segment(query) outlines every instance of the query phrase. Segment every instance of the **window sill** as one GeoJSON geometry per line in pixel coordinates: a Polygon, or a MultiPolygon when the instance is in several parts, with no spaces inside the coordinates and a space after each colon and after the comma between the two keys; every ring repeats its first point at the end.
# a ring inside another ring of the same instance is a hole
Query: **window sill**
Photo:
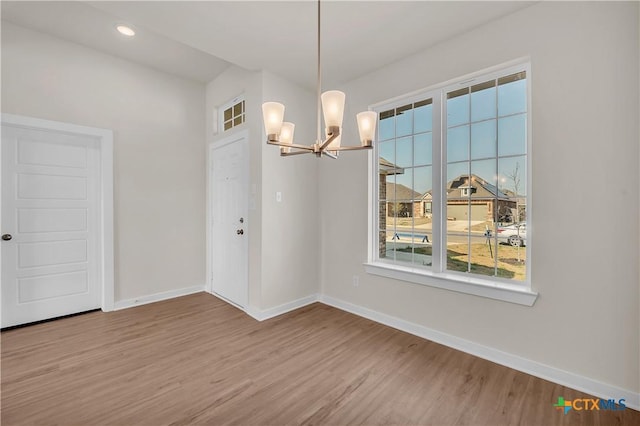
{"type": "Polygon", "coordinates": [[[539,294],[523,286],[493,281],[450,273],[434,273],[428,270],[378,262],[376,263],[364,263],[366,273],[380,276],[453,291],[529,306],[533,306],[539,294]]]}

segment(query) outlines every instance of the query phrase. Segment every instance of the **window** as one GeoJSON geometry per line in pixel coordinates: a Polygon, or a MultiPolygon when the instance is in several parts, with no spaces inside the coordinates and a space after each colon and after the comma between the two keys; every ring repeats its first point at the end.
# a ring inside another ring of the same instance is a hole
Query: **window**
{"type": "Polygon", "coordinates": [[[221,113],[219,118],[220,124],[220,128],[224,131],[230,130],[231,128],[236,127],[245,122],[245,100],[239,97],[234,99],[220,108],[221,113]]]}
{"type": "Polygon", "coordinates": [[[431,264],[431,245],[421,243],[432,240],[431,225],[431,215],[426,213],[431,207],[432,172],[432,115],[433,105],[431,97],[379,112],[378,158],[379,218],[379,258],[405,263],[427,266],[431,264]]]}
{"type": "Polygon", "coordinates": [[[464,79],[462,83],[450,84],[374,108],[379,114],[378,137],[372,166],[375,192],[372,197],[376,205],[370,265],[420,275],[491,286],[518,291],[530,291],[528,264],[529,239],[526,232],[527,211],[529,204],[527,175],[529,134],[528,63],[464,79]]]}

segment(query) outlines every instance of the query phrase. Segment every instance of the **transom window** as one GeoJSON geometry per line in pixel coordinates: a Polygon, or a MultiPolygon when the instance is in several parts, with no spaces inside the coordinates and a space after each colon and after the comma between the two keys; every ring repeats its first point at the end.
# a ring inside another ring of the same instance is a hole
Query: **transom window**
{"type": "Polygon", "coordinates": [[[527,175],[529,135],[528,63],[465,79],[460,83],[446,85],[374,108],[379,114],[378,137],[372,167],[376,184],[372,197],[376,206],[370,263],[393,265],[415,273],[457,280],[476,276],[478,284],[487,281],[529,286],[528,251],[530,236],[526,232],[527,211],[530,206],[527,175]]]}
{"type": "Polygon", "coordinates": [[[245,101],[241,98],[236,98],[231,101],[220,108],[220,128],[226,131],[240,125],[245,122],[245,101]]]}

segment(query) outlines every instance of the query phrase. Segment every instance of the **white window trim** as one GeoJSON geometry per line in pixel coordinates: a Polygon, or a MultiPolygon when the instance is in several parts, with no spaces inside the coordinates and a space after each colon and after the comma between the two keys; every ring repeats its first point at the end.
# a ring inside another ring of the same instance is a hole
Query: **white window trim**
{"type": "MultiPolygon", "coordinates": [[[[531,288],[531,237],[527,241],[527,263],[526,278],[524,282],[518,283],[496,277],[483,277],[479,275],[456,272],[446,270],[441,254],[442,250],[433,251],[432,269],[407,266],[379,259],[378,234],[378,199],[379,189],[376,163],[378,144],[369,155],[368,192],[369,200],[368,229],[368,260],[364,265],[367,273],[393,279],[524,305],[533,306],[539,294],[531,288]]],[[[470,85],[475,78],[481,77],[487,79],[523,70],[527,71],[527,177],[527,225],[531,234],[532,217],[531,200],[532,191],[531,168],[532,149],[531,102],[531,70],[529,57],[516,60],[487,69],[369,106],[369,109],[378,111],[392,108],[431,97],[433,101],[433,166],[436,170],[436,162],[440,162],[438,168],[442,167],[443,154],[440,136],[437,144],[435,136],[442,134],[442,115],[446,107],[442,105],[441,93],[454,87],[470,85]]],[[[439,242],[439,248],[445,243],[443,233],[442,218],[446,208],[442,202],[438,201],[439,209],[431,209],[434,216],[432,234],[433,240],[439,242]]],[[[441,169],[433,174],[433,200],[442,200],[442,174],[441,169]]]]}

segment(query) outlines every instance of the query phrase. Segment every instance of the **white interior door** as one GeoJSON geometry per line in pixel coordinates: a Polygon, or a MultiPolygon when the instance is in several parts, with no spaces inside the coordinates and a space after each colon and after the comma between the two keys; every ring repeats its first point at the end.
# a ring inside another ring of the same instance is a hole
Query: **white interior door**
{"type": "Polygon", "coordinates": [[[101,260],[100,155],[99,138],[60,131],[21,127],[3,123],[2,130],[2,254],[2,316],[2,328],[80,312],[101,307],[101,260]]]}
{"type": "Polygon", "coordinates": [[[245,134],[214,144],[210,150],[210,190],[210,240],[211,288],[213,293],[243,308],[247,308],[248,298],[248,173],[248,140],[245,134]]]}

